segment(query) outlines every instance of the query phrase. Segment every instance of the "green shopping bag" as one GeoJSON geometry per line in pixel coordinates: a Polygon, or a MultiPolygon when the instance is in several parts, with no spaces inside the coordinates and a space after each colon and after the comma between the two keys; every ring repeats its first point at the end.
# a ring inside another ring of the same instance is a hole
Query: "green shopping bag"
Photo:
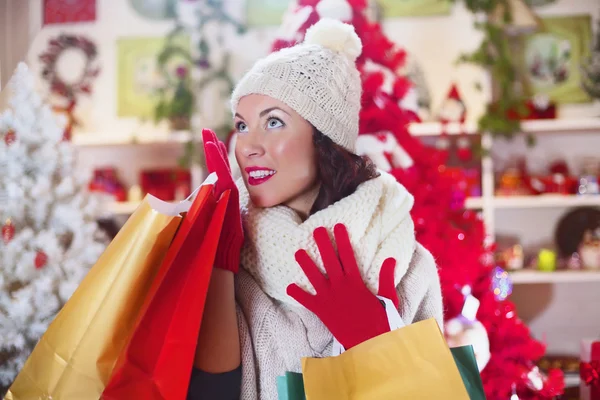
{"type": "MultiPolygon", "coordinates": [[[[470,400],[486,400],[486,399],[473,348],[470,344],[467,346],[456,347],[450,349],[461,376],[463,382],[469,395],[470,400]]],[[[305,400],[305,394],[302,374],[298,373],[286,372],[285,376],[277,377],[278,400],[305,400]]]]}
{"type": "Polygon", "coordinates": [[[470,344],[466,346],[456,347],[450,349],[455,362],[457,366],[464,384],[471,400],[486,400],[483,386],[477,364],[473,348],[470,344]]]}
{"type": "Polygon", "coordinates": [[[286,372],[285,376],[281,376],[277,377],[278,400],[305,400],[305,395],[303,379],[301,373],[286,372]]]}

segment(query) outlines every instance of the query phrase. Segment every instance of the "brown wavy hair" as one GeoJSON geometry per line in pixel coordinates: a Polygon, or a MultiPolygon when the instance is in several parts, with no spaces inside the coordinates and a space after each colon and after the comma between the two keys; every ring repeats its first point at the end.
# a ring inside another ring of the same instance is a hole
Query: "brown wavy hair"
{"type": "Polygon", "coordinates": [[[330,138],[326,136],[317,129],[313,127],[313,142],[316,152],[318,178],[321,184],[319,192],[310,212],[311,215],[354,193],[359,185],[369,180],[379,176],[375,164],[367,157],[354,154],[333,142],[330,138]]]}

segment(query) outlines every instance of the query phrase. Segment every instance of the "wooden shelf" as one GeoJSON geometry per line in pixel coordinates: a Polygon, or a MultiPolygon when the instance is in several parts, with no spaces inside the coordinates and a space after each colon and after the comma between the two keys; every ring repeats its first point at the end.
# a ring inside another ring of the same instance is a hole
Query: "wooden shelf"
{"type": "MultiPolygon", "coordinates": [[[[559,119],[531,120],[521,121],[522,132],[536,134],[555,133],[595,132],[600,133],[600,118],[584,118],[582,119],[559,119]]],[[[414,123],[409,125],[409,132],[414,136],[434,136],[441,135],[443,126],[440,122],[425,122],[423,123],[414,123]]],[[[463,124],[457,123],[447,124],[444,128],[447,134],[451,135],[455,135],[463,133],[470,134],[479,134],[478,129],[477,122],[467,122],[463,124]]]]}
{"type": "Polygon", "coordinates": [[[584,282],[600,282],[600,271],[561,271],[547,272],[528,270],[521,270],[523,271],[509,272],[513,284],[525,284],[548,283],[561,283],[584,282]]]}
{"type": "Polygon", "coordinates": [[[590,206],[600,206],[600,195],[555,195],[547,194],[549,195],[527,196],[500,196],[494,197],[492,202],[495,209],[500,209],[533,208],[567,207],[590,206]]]}
{"type": "Polygon", "coordinates": [[[177,144],[188,142],[192,137],[191,131],[177,131],[159,135],[121,136],[116,136],[97,134],[85,134],[75,135],[72,140],[73,144],[78,147],[109,147],[122,146],[145,145],[154,145],[177,144]]]}

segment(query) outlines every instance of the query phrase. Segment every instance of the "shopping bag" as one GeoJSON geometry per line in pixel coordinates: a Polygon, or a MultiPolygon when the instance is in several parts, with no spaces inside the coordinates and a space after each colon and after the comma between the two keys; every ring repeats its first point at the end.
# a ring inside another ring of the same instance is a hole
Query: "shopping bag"
{"type": "MultiPolygon", "coordinates": [[[[75,399],[82,400],[99,398],[111,374],[116,361],[130,337],[146,297],[180,225],[183,220],[182,214],[190,211],[191,202],[187,201],[176,204],[166,203],[148,194],[86,276],[43,335],[5,396],[7,400],[50,399],[75,399]]],[[[205,190],[211,190],[217,177],[212,175],[204,182],[205,190]]]]}
{"type": "Polygon", "coordinates": [[[470,399],[456,364],[436,321],[432,319],[427,319],[384,334],[362,343],[336,357],[316,358],[306,358],[302,360],[304,386],[307,400],[344,400],[431,399],[462,400],[470,399]]]}
{"type": "Polygon", "coordinates": [[[304,388],[303,378],[301,373],[288,372],[283,376],[277,377],[277,382],[278,400],[306,400],[304,388]]]}
{"type": "Polygon", "coordinates": [[[472,345],[450,348],[452,355],[460,373],[463,382],[469,395],[470,400],[484,400],[486,399],[484,390],[475,355],[474,350],[472,345]]]}
{"type": "Polygon", "coordinates": [[[112,376],[102,395],[103,400],[126,400],[136,398],[147,400],[185,399],[189,382],[207,292],[218,242],[230,192],[226,192],[218,201],[209,193],[198,206],[201,209],[173,258],[166,260],[161,270],[166,272],[156,279],[144,306],[141,318],[125,350],[120,356],[112,376]]]}

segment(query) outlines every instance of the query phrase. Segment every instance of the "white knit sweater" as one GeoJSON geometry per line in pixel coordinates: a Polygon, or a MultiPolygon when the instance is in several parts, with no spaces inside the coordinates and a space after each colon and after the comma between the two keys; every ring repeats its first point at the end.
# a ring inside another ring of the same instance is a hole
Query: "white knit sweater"
{"type": "Polygon", "coordinates": [[[381,176],[364,183],[351,195],[302,221],[295,212],[284,206],[262,209],[252,206],[242,182],[238,182],[246,240],[242,253],[242,268],[236,278],[236,293],[242,352],[242,399],[255,400],[277,400],[276,377],[288,371],[301,372],[301,357],[325,357],[330,354],[333,337],[317,317],[286,295],[286,287],[293,282],[308,290],[314,290],[293,258],[298,249],[305,249],[322,269],[322,263],[312,236],[313,230],[321,225],[331,229],[338,222],[346,225],[364,281],[374,294],[377,290],[380,267],[386,258],[393,257],[397,260],[395,279],[398,290],[400,303],[399,312],[406,324],[433,317],[443,326],[443,315],[441,291],[436,265],[431,254],[416,242],[413,223],[409,213],[414,199],[391,175],[381,171],[381,176]]]}

